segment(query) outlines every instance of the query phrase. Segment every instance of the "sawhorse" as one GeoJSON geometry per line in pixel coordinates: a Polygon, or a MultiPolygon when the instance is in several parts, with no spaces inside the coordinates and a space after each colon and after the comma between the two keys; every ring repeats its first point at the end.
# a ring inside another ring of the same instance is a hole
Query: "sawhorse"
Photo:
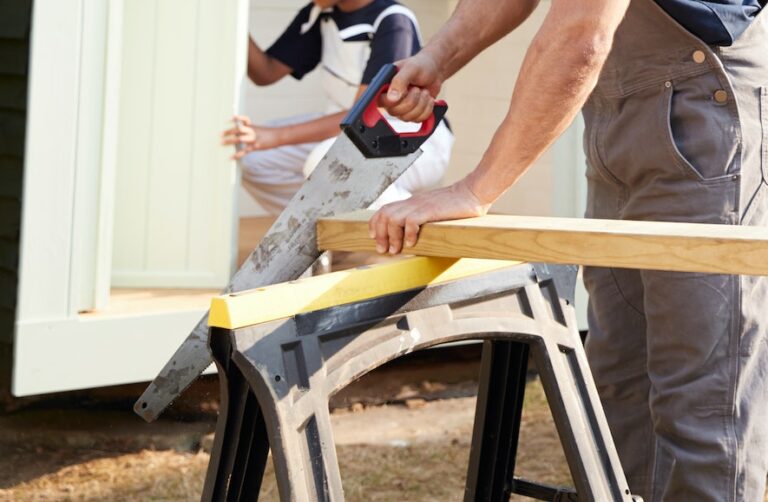
{"type": "Polygon", "coordinates": [[[406,353],[445,343],[473,339],[484,339],[479,391],[464,500],[471,501],[503,501],[515,492],[542,500],[632,501],[596,391],[575,324],[572,298],[577,268],[467,259],[414,258],[393,263],[326,275],[217,298],[212,303],[210,344],[221,382],[221,407],[202,500],[257,500],[270,447],[281,501],[342,501],[343,493],[328,409],[328,397],[375,368],[406,353]],[[537,366],[574,482],[576,491],[546,486],[516,478],[514,473],[527,364],[529,353],[537,366]]]}

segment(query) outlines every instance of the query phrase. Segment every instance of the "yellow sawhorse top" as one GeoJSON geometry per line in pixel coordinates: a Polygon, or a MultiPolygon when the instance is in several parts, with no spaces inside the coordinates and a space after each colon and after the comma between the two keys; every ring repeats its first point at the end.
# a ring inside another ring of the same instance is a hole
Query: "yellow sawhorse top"
{"type": "Polygon", "coordinates": [[[357,268],[215,297],[211,302],[209,326],[228,329],[236,329],[340,305],[348,304],[409,290],[452,281],[521,264],[517,261],[455,258],[414,257],[388,263],[357,268]]]}

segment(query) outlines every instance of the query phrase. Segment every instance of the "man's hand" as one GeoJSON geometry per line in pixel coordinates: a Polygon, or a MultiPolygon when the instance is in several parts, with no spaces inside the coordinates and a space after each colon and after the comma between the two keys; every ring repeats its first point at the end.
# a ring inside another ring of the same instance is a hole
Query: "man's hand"
{"type": "Polygon", "coordinates": [[[409,199],[385,205],[375,213],[369,221],[369,235],[376,240],[376,246],[379,253],[398,254],[404,249],[416,245],[420,226],[428,222],[481,216],[487,213],[490,205],[481,203],[463,180],[451,186],[415,195],[409,199]]]}
{"type": "Polygon", "coordinates": [[[237,115],[233,117],[234,127],[225,131],[222,136],[222,144],[227,145],[236,145],[237,151],[231,158],[237,160],[241,158],[248,153],[257,150],[265,150],[275,148],[283,144],[278,130],[274,128],[254,126],[247,116],[239,116],[237,115]]]}
{"type": "Polygon", "coordinates": [[[422,122],[431,114],[434,101],[444,81],[460,69],[484,49],[514,29],[527,19],[540,0],[520,0],[501,2],[497,0],[460,0],[450,19],[420,52],[411,57],[395,63],[399,70],[393,80],[388,93],[379,100],[379,106],[385,108],[392,115],[405,121],[422,122]]]}
{"type": "Polygon", "coordinates": [[[438,66],[433,58],[426,51],[422,51],[413,56],[401,61],[397,62],[398,72],[393,78],[387,93],[380,98],[379,105],[385,108],[391,115],[405,121],[414,122],[423,122],[431,115],[435,99],[441,88],[442,80],[438,66]]]}

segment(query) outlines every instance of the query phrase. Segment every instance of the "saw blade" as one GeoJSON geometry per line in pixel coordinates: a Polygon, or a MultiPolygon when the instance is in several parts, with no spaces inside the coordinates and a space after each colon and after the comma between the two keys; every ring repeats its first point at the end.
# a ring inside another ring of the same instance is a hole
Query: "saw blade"
{"type": "MultiPolygon", "coordinates": [[[[231,280],[224,293],[241,291],[296,279],[320,256],[316,243],[316,222],[318,218],[368,207],[420,156],[421,150],[402,157],[366,158],[346,135],[342,133],[251,254],[231,280]]],[[[133,410],[148,422],[154,420],[213,362],[207,345],[208,330],[207,313],[200,321],[136,402],[133,410]]]]}

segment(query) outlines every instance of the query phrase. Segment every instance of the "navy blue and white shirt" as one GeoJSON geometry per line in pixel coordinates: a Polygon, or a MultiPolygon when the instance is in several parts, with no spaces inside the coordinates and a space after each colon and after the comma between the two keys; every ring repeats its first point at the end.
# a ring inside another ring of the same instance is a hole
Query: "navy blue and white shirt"
{"type": "Polygon", "coordinates": [[[323,9],[311,3],[300,10],[298,14],[285,31],[266,52],[292,69],[292,76],[299,79],[320,65],[323,73],[322,77],[323,87],[331,102],[330,112],[345,109],[352,105],[359,86],[370,82],[382,65],[414,55],[421,47],[421,38],[416,18],[412,11],[393,0],[375,0],[364,7],[352,12],[344,12],[335,7],[323,9]]]}
{"type": "Polygon", "coordinates": [[[766,0],[655,0],[661,7],[680,24],[693,34],[709,45],[730,46],[742,34],[766,4],[766,0]]]}

